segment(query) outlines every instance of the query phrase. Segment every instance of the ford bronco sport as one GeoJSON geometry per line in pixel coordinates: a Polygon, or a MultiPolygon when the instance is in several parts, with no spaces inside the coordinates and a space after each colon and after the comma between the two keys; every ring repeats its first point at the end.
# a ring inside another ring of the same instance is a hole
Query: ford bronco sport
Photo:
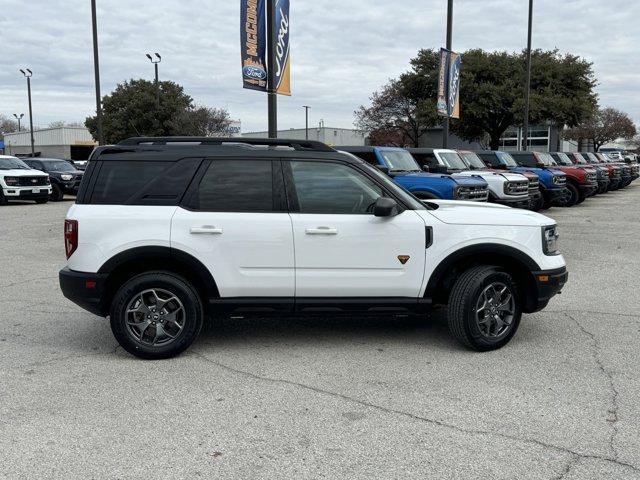
{"type": "Polygon", "coordinates": [[[198,336],[205,316],[293,312],[386,314],[426,313],[433,304],[448,305],[448,322],[452,335],[468,347],[482,351],[499,348],[509,342],[518,329],[522,313],[538,312],[561,290],[567,279],[565,262],[557,247],[557,226],[553,220],[533,212],[485,203],[440,200],[420,201],[366,162],[343,154],[315,141],[232,138],[131,138],[116,145],[95,148],[76,198],[65,219],[64,236],[67,265],[59,274],[63,295],[92,313],[110,318],[112,332],[125,350],[142,358],[166,358],[184,351],[198,336]]]}

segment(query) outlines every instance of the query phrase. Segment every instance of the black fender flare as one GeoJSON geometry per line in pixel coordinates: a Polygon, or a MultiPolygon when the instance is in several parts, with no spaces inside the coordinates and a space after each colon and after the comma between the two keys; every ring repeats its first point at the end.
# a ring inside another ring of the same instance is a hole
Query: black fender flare
{"type": "Polygon", "coordinates": [[[470,259],[487,255],[489,259],[499,257],[512,261],[520,270],[525,269],[529,272],[540,271],[541,269],[537,262],[525,253],[513,247],[500,244],[481,243],[464,247],[450,254],[441,261],[434,270],[430,277],[424,295],[427,299],[436,296],[438,287],[447,274],[455,265],[470,259]]]}
{"type": "Polygon", "coordinates": [[[208,298],[219,297],[219,293],[216,282],[208,268],[199,260],[193,256],[181,250],[173,248],[160,246],[146,246],[142,247],[135,247],[119,253],[112,257],[103,264],[97,273],[109,275],[116,271],[124,265],[134,263],[143,264],[148,262],[151,269],[162,269],[162,266],[158,266],[156,262],[163,259],[169,260],[167,267],[170,270],[178,268],[179,272],[192,279],[197,282],[202,290],[202,293],[208,297],[202,300],[206,302],[208,298]]]}

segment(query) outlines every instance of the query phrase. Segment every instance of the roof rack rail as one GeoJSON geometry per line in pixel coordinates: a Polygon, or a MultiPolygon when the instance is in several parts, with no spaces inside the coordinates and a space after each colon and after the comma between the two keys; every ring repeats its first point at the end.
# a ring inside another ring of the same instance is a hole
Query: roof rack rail
{"type": "Polygon", "coordinates": [[[225,138],[207,137],[171,136],[166,137],[132,137],[121,141],[117,144],[121,146],[150,145],[162,145],[186,143],[206,145],[240,144],[262,146],[279,146],[290,147],[295,150],[320,151],[331,152],[335,150],[321,142],[309,140],[275,139],[267,138],[256,138],[234,137],[225,138]]]}

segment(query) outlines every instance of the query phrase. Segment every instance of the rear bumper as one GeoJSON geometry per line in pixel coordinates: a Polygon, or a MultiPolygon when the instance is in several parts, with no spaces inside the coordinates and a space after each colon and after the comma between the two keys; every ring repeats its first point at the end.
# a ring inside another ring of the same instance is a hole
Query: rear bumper
{"type": "Polygon", "coordinates": [[[531,272],[534,278],[535,290],[535,297],[527,309],[527,313],[531,313],[537,311],[542,310],[553,296],[559,294],[566,283],[568,279],[568,273],[565,266],[558,269],[531,272]]]}
{"type": "Polygon", "coordinates": [[[103,303],[103,299],[105,288],[106,274],[87,273],[83,272],[76,272],[66,267],[59,271],[59,281],[62,292],[65,297],[84,309],[96,315],[102,316],[106,316],[107,307],[103,303]]]}

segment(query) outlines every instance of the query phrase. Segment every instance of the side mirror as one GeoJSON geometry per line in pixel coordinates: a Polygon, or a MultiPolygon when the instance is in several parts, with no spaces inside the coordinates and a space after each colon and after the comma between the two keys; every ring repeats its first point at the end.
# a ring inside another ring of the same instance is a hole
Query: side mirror
{"type": "Polygon", "coordinates": [[[390,171],[389,167],[382,165],[376,165],[376,168],[380,171],[386,175],[390,175],[390,171]]]}
{"type": "Polygon", "coordinates": [[[434,165],[431,169],[432,172],[437,173],[445,174],[448,173],[448,169],[446,166],[438,164],[439,165],[434,165]]]}
{"type": "Polygon", "coordinates": [[[504,170],[506,170],[508,169],[507,165],[503,164],[496,164],[496,165],[489,167],[492,168],[504,170]]]}
{"type": "Polygon", "coordinates": [[[430,172],[430,170],[429,166],[425,164],[425,165],[422,166],[422,170],[426,172],[430,172]]]}
{"type": "Polygon", "coordinates": [[[396,201],[390,198],[384,197],[379,197],[375,203],[374,208],[374,215],[377,217],[387,217],[394,216],[398,214],[398,206],[396,201]]]}
{"type": "Polygon", "coordinates": [[[545,169],[545,165],[541,162],[536,162],[536,167],[539,168],[545,169]]]}

